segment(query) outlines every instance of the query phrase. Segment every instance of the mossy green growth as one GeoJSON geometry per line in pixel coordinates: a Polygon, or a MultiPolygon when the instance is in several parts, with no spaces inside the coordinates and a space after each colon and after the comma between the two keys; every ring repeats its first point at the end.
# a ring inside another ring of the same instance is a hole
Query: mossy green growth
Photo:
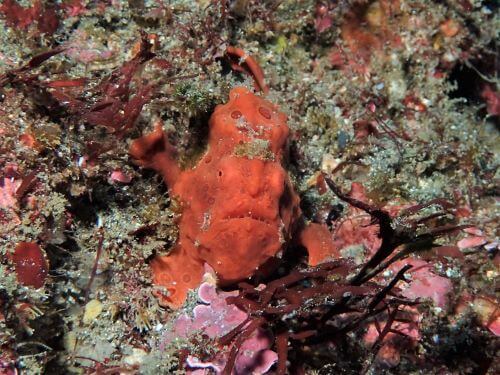
{"type": "Polygon", "coordinates": [[[267,160],[271,161],[274,160],[274,156],[272,152],[269,148],[269,141],[260,139],[254,139],[249,142],[236,146],[234,152],[235,156],[242,157],[246,157],[249,159],[258,159],[267,160]]]}
{"type": "Polygon", "coordinates": [[[193,114],[208,112],[215,104],[213,94],[210,90],[202,87],[199,83],[195,82],[183,81],[176,86],[174,92],[174,98],[180,102],[182,107],[183,107],[193,114]]]}
{"type": "Polygon", "coordinates": [[[279,54],[284,54],[288,46],[288,40],[284,35],[280,35],[276,40],[276,42],[274,48],[275,52],[279,54]]]}

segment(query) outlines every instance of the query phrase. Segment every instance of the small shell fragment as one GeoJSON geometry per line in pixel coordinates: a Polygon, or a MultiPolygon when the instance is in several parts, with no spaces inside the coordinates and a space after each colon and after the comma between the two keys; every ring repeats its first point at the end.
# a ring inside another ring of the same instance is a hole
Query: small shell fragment
{"type": "Polygon", "coordinates": [[[83,323],[87,325],[91,323],[99,316],[103,309],[102,303],[98,300],[94,299],[95,300],[91,300],[86,304],[83,319],[83,323]]]}

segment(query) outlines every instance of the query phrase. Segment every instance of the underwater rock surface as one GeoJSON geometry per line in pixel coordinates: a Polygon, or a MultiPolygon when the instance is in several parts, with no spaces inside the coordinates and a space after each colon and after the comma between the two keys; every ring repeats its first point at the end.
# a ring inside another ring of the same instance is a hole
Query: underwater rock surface
{"type": "Polygon", "coordinates": [[[497,287],[500,258],[498,250],[498,169],[499,159],[498,6],[490,1],[431,2],[427,0],[281,1],[233,0],[95,0],[2,0],[0,8],[0,374],[78,374],[111,373],[134,374],[417,374],[497,374],[500,315],[497,287]],[[261,103],[247,113],[237,108],[223,112],[235,121],[220,121],[216,139],[211,139],[210,116],[239,89],[261,103]],[[161,177],[150,171],[134,154],[134,141],[153,131],[162,136],[150,152],[163,156],[161,177]],[[210,180],[201,173],[181,184],[182,175],[196,169],[223,148],[232,162],[210,180]],[[266,137],[278,108],[289,129],[276,137],[266,137]],[[158,282],[158,258],[175,264],[174,270],[160,268],[167,283],[158,282]],[[173,304],[164,304],[176,287],[183,291],[173,304]],[[181,279],[195,262],[196,274],[192,280],[181,279]],[[174,250],[188,240],[191,255],[174,250]],[[195,209],[202,196],[211,202],[195,209]],[[255,120],[247,127],[241,115],[255,120]],[[193,232],[183,223],[189,217],[193,232]]]}

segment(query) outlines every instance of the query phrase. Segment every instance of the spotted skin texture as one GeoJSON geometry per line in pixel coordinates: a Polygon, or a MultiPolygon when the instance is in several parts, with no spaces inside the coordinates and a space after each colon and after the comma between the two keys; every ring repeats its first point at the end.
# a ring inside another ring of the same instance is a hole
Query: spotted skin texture
{"type": "Polygon", "coordinates": [[[130,153],[138,165],[157,170],[170,188],[169,192],[180,204],[182,211],[179,227],[179,240],[168,255],[156,257],[151,264],[155,284],[162,286],[167,292],[160,295],[161,302],[175,309],[184,303],[188,290],[200,286],[205,262],[215,270],[220,285],[227,285],[252,276],[258,270],[263,270],[278,257],[291,236],[294,225],[300,216],[299,199],[282,164],[283,155],[289,133],[285,115],[273,104],[243,87],[238,87],[231,90],[229,103],[217,106],[209,122],[209,134],[207,150],[194,168],[181,171],[176,162],[174,148],[169,144],[160,124],[153,133],[146,135],[132,143],[130,153]]]}

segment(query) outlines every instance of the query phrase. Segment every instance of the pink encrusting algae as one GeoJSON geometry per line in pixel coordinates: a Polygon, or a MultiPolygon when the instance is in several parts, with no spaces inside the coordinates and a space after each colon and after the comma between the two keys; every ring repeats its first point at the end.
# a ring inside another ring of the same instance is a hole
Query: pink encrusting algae
{"type": "MultiPolygon", "coordinates": [[[[217,292],[215,285],[205,282],[198,288],[198,297],[200,304],[194,307],[192,318],[185,314],[178,317],[173,323],[173,328],[162,339],[163,350],[176,339],[185,339],[191,336],[200,334],[214,340],[221,338],[240,325],[248,319],[248,315],[234,305],[227,303],[226,298],[232,296],[236,296],[238,292],[217,292]]],[[[241,349],[235,361],[234,374],[261,373],[266,373],[277,360],[277,354],[270,349],[272,341],[268,333],[263,330],[256,331],[242,343],[241,349]]],[[[221,348],[220,352],[208,361],[204,361],[192,354],[185,359],[189,374],[209,374],[209,368],[219,374],[223,372],[227,362],[228,351],[221,348]]]]}

